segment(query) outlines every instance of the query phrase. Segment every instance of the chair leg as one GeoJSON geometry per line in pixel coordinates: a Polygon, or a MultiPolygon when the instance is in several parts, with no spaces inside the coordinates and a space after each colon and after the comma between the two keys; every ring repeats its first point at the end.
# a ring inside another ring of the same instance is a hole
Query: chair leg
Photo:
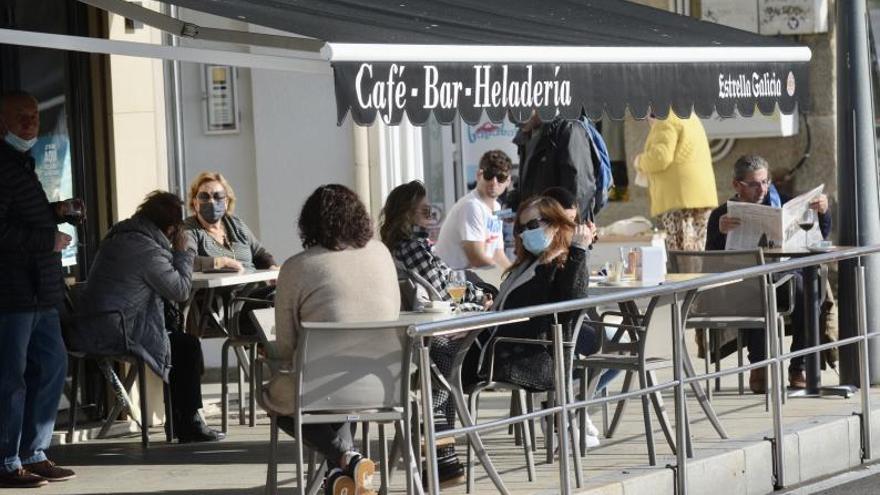
{"type": "Polygon", "coordinates": [[[221,350],[221,431],[224,433],[228,433],[228,410],[229,406],[228,393],[228,375],[229,351],[230,341],[227,339],[223,344],[221,350]]]}
{"type": "MultiPolygon", "coordinates": [[[[621,419],[627,403],[627,399],[623,399],[617,403],[613,417],[606,433],[606,438],[612,438],[621,419]]],[[[631,391],[633,372],[628,370],[625,375],[622,387],[622,394],[631,391]]]]}
{"type": "MultiPolygon", "coordinates": [[[[575,480],[577,488],[581,488],[583,484],[583,479],[582,452],[579,442],[579,430],[584,429],[584,423],[579,423],[577,411],[572,411],[569,417],[568,426],[569,441],[572,448],[573,462],[575,470],[575,480]]],[[[572,371],[570,366],[567,371],[567,403],[573,403],[575,398],[572,379],[572,371]]],[[[565,462],[567,467],[568,459],[564,460],[560,459],[560,462],[565,462]]]]}
{"type": "Polygon", "coordinates": [[[306,477],[310,480],[313,478],[316,472],[317,466],[317,454],[314,450],[310,449],[308,453],[308,460],[307,465],[308,465],[306,477]]]}
{"type": "MultiPolygon", "coordinates": [[[[532,451],[536,452],[537,447],[536,434],[536,421],[533,419],[528,420],[529,425],[530,439],[532,451]]],[[[534,393],[526,391],[526,404],[528,412],[534,412],[534,393]]]]}
{"type": "MultiPolygon", "coordinates": [[[[587,449],[586,440],[587,408],[584,408],[577,411],[579,426],[580,424],[578,443],[579,444],[581,453],[585,453],[587,449]]],[[[587,399],[588,391],[587,383],[589,374],[587,368],[580,368],[578,374],[580,379],[579,384],[578,401],[582,401],[587,399]]]]}
{"type": "MultiPolygon", "coordinates": [[[[646,439],[648,451],[649,463],[652,467],[656,465],[656,455],[651,420],[649,399],[647,395],[642,395],[641,398],[646,439]]],[[[647,388],[647,379],[646,372],[642,369],[638,371],[639,379],[639,387],[643,389],[647,388]]]]}
{"type": "MultiPolygon", "coordinates": [[[[523,443],[523,429],[521,424],[515,423],[510,425],[508,431],[513,431],[514,437],[514,446],[521,446],[523,443]]],[[[508,417],[513,417],[521,414],[518,400],[516,392],[513,392],[510,397],[510,413],[508,417]]]]}
{"type": "MultiPolygon", "coordinates": [[[[707,374],[710,372],[710,362],[713,354],[712,349],[712,344],[714,340],[715,333],[710,333],[708,329],[704,329],[703,333],[704,351],[704,373],[707,374]]],[[[705,388],[708,399],[711,401],[711,380],[706,378],[705,384],[705,388]]]]}
{"type": "Polygon", "coordinates": [[[367,458],[371,458],[370,431],[370,422],[361,422],[362,440],[361,453],[367,457],[367,458]]]}
{"type": "Polygon", "coordinates": [[[149,447],[149,427],[150,421],[149,419],[146,374],[146,367],[144,361],[139,359],[137,362],[137,373],[139,392],[141,431],[141,441],[143,449],[149,447]]]}
{"type": "MultiPolygon", "coordinates": [[[[314,477],[310,477],[309,482],[306,488],[306,495],[318,495],[319,490],[322,486],[323,476],[316,476],[314,477]]],[[[322,473],[326,472],[328,468],[326,458],[320,464],[316,464],[312,469],[318,473],[322,473]]]]}
{"type": "MultiPolygon", "coordinates": [[[[674,436],[667,413],[664,406],[661,392],[652,393],[650,398],[653,404],[654,410],[659,420],[663,432],[667,442],[674,455],[676,452],[676,448],[674,436]]],[[[653,370],[647,373],[647,383],[649,387],[656,385],[657,381],[656,374],[653,370]]]]}
{"type": "MultiPolygon", "coordinates": [[[[737,363],[738,367],[743,366],[743,349],[742,334],[742,330],[737,330],[737,363]]],[[[744,372],[737,373],[738,383],[738,391],[739,395],[744,395],[744,372]]]]}
{"type": "Polygon", "coordinates": [[[239,425],[246,425],[245,414],[244,382],[245,378],[244,366],[246,365],[241,358],[241,352],[236,353],[237,360],[238,382],[238,401],[239,425]]]}
{"type": "MultiPolygon", "coordinates": [[[[719,372],[721,369],[721,360],[720,351],[721,353],[720,344],[720,340],[716,334],[713,351],[715,358],[715,372],[719,372]]],[[[714,392],[721,392],[721,377],[715,377],[714,392]]],[[[711,395],[709,395],[709,399],[711,400],[711,395]]]]}
{"type": "Polygon", "coordinates": [[[70,361],[72,372],[70,403],[68,419],[68,429],[66,438],[66,442],[70,444],[74,442],[75,428],[77,420],[77,404],[79,388],[79,380],[83,365],[84,360],[70,356],[70,361]]]}
{"type": "Polygon", "coordinates": [[[380,457],[380,468],[381,474],[380,495],[388,495],[388,483],[390,476],[390,465],[388,453],[387,442],[384,423],[380,423],[378,426],[379,441],[380,457]]]}
{"type": "Polygon", "coordinates": [[[304,445],[302,433],[302,419],[297,410],[294,415],[294,436],[296,440],[295,443],[295,456],[297,479],[297,489],[296,493],[299,495],[305,495],[306,491],[306,485],[304,481],[304,471],[303,467],[304,455],[304,445]]]}
{"type": "MultiPolygon", "coordinates": [[[[474,478],[473,477],[473,467],[474,463],[473,456],[473,446],[470,437],[468,437],[466,459],[466,493],[473,493],[474,478]]],[[[480,390],[478,389],[471,393],[469,400],[470,417],[472,418],[474,424],[478,423],[479,405],[479,398],[480,390]]]]}
{"type": "MultiPolygon", "coordinates": [[[[549,416],[544,416],[543,418],[545,426],[544,434],[545,454],[545,461],[548,465],[552,465],[554,461],[556,445],[555,444],[556,432],[555,428],[556,422],[556,418],[554,414],[549,416]]],[[[553,392],[547,392],[547,405],[555,405],[555,400],[553,392]]]]}
{"type": "MultiPolygon", "coordinates": [[[[480,436],[477,432],[471,432],[467,434],[468,440],[468,456],[470,457],[472,450],[480,460],[487,474],[499,492],[504,494],[509,493],[496,469],[485,451],[485,447],[480,436]]],[[[474,426],[477,422],[467,409],[467,403],[461,389],[459,380],[457,386],[453,387],[453,393],[457,412],[464,427],[474,426]]],[[[469,476],[468,488],[472,488],[473,476],[469,476]]]]}
{"type": "MultiPolygon", "coordinates": [[[[267,495],[275,495],[277,492],[277,462],[278,440],[278,428],[277,415],[269,412],[270,426],[270,440],[269,459],[267,469],[267,475],[265,493],[267,495]]],[[[295,439],[299,443],[299,439],[295,439]]]]}
{"type": "Polygon", "coordinates": [[[252,344],[248,347],[250,359],[250,371],[248,379],[249,385],[248,390],[249,394],[248,398],[249,408],[249,427],[255,427],[256,423],[256,373],[255,368],[257,364],[256,353],[256,344],[252,344]]]}
{"type": "MultiPolygon", "coordinates": [[[[530,426],[528,421],[524,421],[518,425],[523,431],[522,437],[527,467],[528,481],[534,481],[535,475],[535,469],[533,452],[531,440],[531,433],[530,426]]],[[[529,411],[526,399],[526,391],[522,390],[518,390],[513,393],[518,401],[518,410],[525,412],[529,411]]]]}

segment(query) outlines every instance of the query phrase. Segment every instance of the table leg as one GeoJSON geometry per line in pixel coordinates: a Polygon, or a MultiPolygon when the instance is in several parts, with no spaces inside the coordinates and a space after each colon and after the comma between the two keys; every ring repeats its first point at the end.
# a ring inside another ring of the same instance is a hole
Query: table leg
{"type": "MultiPolygon", "coordinates": [[[[811,347],[820,345],[820,310],[821,304],[819,270],[818,264],[803,269],[804,297],[804,318],[807,346],[811,347]]],[[[821,387],[820,353],[816,352],[805,356],[805,371],[807,385],[806,389],[794,391],[788,397],[814,397],[827,395],[832,396],[840,396],[848,398],[856,392],[853,386],[843,386],[821,387]]]]}

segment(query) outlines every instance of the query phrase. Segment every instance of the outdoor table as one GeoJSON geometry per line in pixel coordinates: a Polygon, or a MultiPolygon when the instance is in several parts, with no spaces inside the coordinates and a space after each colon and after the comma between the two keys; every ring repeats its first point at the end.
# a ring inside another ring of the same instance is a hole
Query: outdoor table
{"type": "MultiPolygon", "coordinates": [[[[591,279],[588,291],[589,296],[600,296],[633,289],[653,287],[661,284],[691,281],[707,275],[706,273],[667,273],[663,282],[648,282],[626,279],[617,282],[609,283],[591,279]]],[[[717,416],[706,394],[698,382],[694,381],[690,383],[693,392],[705,414],[721,438],[727,439],[728,435],[717,416]]],[[[638,317],[644,316],[635,300],[618,302],[621,313],[638,317]]],[[[686,376],[692,377],[696,375],[694,366],[686,349],[682,349],[681,353],[683,365],[686,376]]],[[[719,283],[697,289],[697,293],[717,287],[719,283]]],[[[656,307],[661,305],[660,298],[665,299],[671,296],[656,296],[656,307]]],[[[686,312],[688,308],[683,308],[682,321],[686,320],[686,312]]],[[[643,321],[645,328],[649,327],[650,321],[643,321]]]]}
{"type": "MultiPolygon", "coordinates": [[[[238,272],[193,272],[192,287],[189,299],[184,304],[182,308],[184,318],[188,317],[191,312],[196,315],[198,328],[204,328],[207,319],[211,319],[224,334],[224,336],[229,336],[229,325],[234,315],[230,315],[228,298],[223,299],[222,315],[218,314],[212,307],[210,303],[213,299],[216,290],[222,288],[236,288],[253,283],[266,282],[277,279],[279,270],[273,269],[263,269],[238,272]],[[201,305],[196,297],[200,292],[205,292],[204,297],[199,299],[208,303],[201,305]]],[[[242,349],[235,347],[234,351],[240,363],[248,363],[249,359],[242,349]]],[[[250,365],[243,366],[246,377],[250,380],[250,365]]]]}
{"type": "MultiPolygon", "coordinates": [[[[805,322],[807,343],[808,347],[820,345],[820,314],[821,300],[819,282],[819,265],[811,265],[803,269],[805,322]]],[[[849,397],[855,392],[851,386],[821,387],[820,356],[818,352],[806,355],[806,377],[807,385],[806,389],[793,392],[788,396],[796,397],[830,395],[849,397]]],[[[782,248],[763,249],[763,257],[772,259],[797,258],[818,254],[820,251],[813,251],[803,248],[786,249],[782,248]]],[[[832,252],[852,249],[852,246],[836,246],[820,252],[832,252]]]]}

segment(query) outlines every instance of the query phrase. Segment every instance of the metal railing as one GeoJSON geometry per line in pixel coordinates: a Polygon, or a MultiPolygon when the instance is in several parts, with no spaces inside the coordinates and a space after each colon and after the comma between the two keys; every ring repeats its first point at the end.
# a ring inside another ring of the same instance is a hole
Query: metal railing
{"type": "MultiPolygon", "coordinates": [[[[688,482],[686,437],[689,433],[685,413],[685,387],[693,382],[740,373],[757,368],[770,367],[770,387],[773,428],[775,486],[786,486],[782,442],[784,428],[782,422],[782,367],[785,360],[840,346],[857,344],[859,348],[859,376],[861,385],[869,383],[868,356],[868,339],[880,337],[880,331],[868,333],[866,327],[865,268],[860,257],[880,252],[880,244],[813,255],[726,272],[709,274],[690,280],[622,291],[600,296],[502,311],[477,314],[448,320],[413,325],[407,330],[416,341],[421,381],[421,398],[424,410],[423,422],[426,444],[428,492],[433,495],[439,493],[436,452],[436,440],[445,437],[498,430],[511,424],[555,414],[558,428],[560,494],[571,493],[569,462],[569,440],[568,421],[572,412],[586,407],[668,390],[674,390],[676,452],[675,477],[676,494],[686,495],[688,482]],[[436,433],[431,405],[430,336],[463,334],[539,316],[582,310],[617,303],[661,297],[669,298],[672,309],[673,379],[650,387],[628,392],[577,401],[569,403],[565,392],[567,379],[563,356],[563,334],[561,324],[553,325],[556,404],[540,410],[436,433]],[[759,362],[688,377],[684,377],[684,336],[687,311],[700,289],[734,283],[753,277],[763,277],[766,285],[767,330],[771,335],[767,358],[759,362]],[[780,353],[776,320],[776,292],[769,275],[856,258],[855,275],[857,302],[857,336],[788,353],[780,353]]],[[[862,386],[860,394],[862,431],[863,459],[872,458],[869,386],[862,386]]],[[[500,493],[509,493],[492,466],[485,466],[500,493]]]]}

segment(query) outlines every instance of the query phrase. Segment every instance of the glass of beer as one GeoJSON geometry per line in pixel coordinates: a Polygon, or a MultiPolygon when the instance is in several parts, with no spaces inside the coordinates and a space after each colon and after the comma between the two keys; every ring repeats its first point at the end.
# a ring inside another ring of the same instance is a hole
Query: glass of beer
{"type": "Polygon", "coordinates": [[[463,301],[466,290],[466,273],[462,270],[455,270],[450,273],[450,276],[447,285],[447,291],[455,304],[459,304],[463,301]]]}

